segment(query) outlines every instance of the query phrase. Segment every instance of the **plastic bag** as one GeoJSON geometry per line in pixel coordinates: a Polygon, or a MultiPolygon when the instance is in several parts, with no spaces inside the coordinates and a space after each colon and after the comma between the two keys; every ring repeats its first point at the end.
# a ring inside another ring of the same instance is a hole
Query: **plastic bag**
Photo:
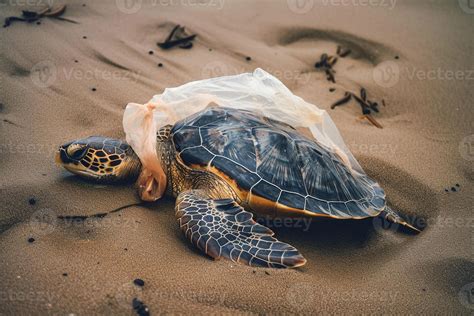
{"type": "Polygon", "coordinates": [[[296,128],[308,128],[315,140],[339,155],[346,164],[353,172],[364,173],[361,167],[347,148],[330,116],[325,111],[295,95],[279,80],[259,67],[252,73],[220,77],[191,82],[175,88],[167,88],[162,94],[156,95],[145,105],[129,103],[126,108],[123,119],[123,123],[127,141],[132,147],[141,160],[143,168],[138,181],[139,193],[142,199],[150,201],[159,199],[164,193],[166,186],[166,177],[156,153],[156,133],[159,128],[168,124],[173,124],[186,117],[204,109],[211,103],[227,107],[248,110],[259,113],[269,118],[282,121],[296,128]]]}

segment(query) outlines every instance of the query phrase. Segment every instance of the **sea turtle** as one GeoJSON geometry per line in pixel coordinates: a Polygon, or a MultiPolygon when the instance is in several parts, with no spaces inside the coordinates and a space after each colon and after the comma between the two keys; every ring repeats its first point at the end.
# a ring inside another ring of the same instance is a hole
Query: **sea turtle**
{"type": "MultiPolygon", "coordinates": [[[[336,152],[299,132],[285,123],[267,118],[249,111],[220,107],[210,107],[178,122],[174,125],[161,128],[157,134],[157,153],[161,160],[167,194],[177,198],[175,210],[179,226],[189,240],[198,248],[213,258],[224,257],[253,266],[281,268],[303,266],[307,261],[295,247],[274,238],[271,230],[255,221],[252,215],[278,217],[326,217],[338,219],[360,219],[379,216],[412,229],[417,230],[386,205],[384,189],[367,175],[353,171],[336,152]]],[[[80,176],[98,181],[112,182],[137,179],[142,167],[138,157],[126,142],[97,136],[70,142],[60,147],[56,158],[58,162],[71,172],[80,176]]]]}

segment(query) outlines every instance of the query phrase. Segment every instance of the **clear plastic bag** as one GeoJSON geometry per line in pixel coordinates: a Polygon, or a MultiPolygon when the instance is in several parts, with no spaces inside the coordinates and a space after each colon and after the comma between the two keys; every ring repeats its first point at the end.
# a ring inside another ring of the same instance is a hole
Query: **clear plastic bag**
{"type": "Polygon", "coordinates": [[[308,129],[316,141],[338,154],[353,172],[364,173],[361,167],[346,146],[330,116],[325,111],[295,95],[280,80],[259,68],[252,73],[245,73],[238,75],[220,77],[191,82],[175,88],[167,88],[162,94],[156,95],[145,105],[129,103],[126,108],[123,119],[124,130],[126,134],[126,139],[140,158],[143,165],[142,173],[138,181],[140,197],[145,200],[156,200],[162,196],[166,187],[166,178],[156,152],[156,133],[159,128],[165,125],[174,123],[205,108],[211,103],[215,105],[248,110],[259,113],[269,118],[282,121],[298,129],[308,129]]]}

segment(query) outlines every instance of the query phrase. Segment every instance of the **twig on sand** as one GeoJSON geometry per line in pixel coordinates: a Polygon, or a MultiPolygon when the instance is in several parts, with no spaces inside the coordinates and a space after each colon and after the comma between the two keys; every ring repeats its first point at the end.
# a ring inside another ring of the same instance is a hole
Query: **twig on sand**
{"type": "Polygon", "coordinates": [[[188,35],[185,30],[185,27],[181,27],[180,25],[176,25],[171,32],[167,37],[164,42],[158,43],[157,44],[160,48],[165,49],[169,49],[178,46],[184,49],[190,49],[193,45],[192,40],[197,36],[196,34],[188,35]]]}
{"type": "MultiPolygon", "coordinates": [[[[53,10],[49,7],[37,12],[35,11],[23,10],[21,17],[12,16],[6,18],[3,26],[4,28],[10,26],[12,22],[16,21],[20,21],[30,23],[37,21],[44,17],[63,19],[59,17],[66,11],[66,5],[62,5],[53,10]]],[[[71,22],[78,23],[77,22],[70,20],[67,21],[71,22]]]]}
{"type": "Polygon", "coordinates": [[[66,5],[61,5],[63,6],[60,6],[54,10],[45,10],[47,11],[43,13],[44,16],[49,17],[58,17],[65,13],[66,7],[66,5]]]}
{"type": "Polygon", "coordinates": [[[379,123],[376,120],[372,115],[368,114],[361,116],[362,119],[366,119],[372,124],[378,128],[383,129],[383,126],[379,123]]]}
{"type": "Polygon", "coordinates": [[[355,94],[352,94],[356,101],[358,102],[362,109],[362,113],[365,115],[370,114],[370,112],[371,114],[370,107],[365,101],[355,94]]]}
{"type": "Polygon", "coordinates": [[[341,57],[343,58],[347,56],[351,53],[351,49],[347,48],[348,49],[343,49],[342,47],[338,46],[338,52],[337,54],[341,57]]]}

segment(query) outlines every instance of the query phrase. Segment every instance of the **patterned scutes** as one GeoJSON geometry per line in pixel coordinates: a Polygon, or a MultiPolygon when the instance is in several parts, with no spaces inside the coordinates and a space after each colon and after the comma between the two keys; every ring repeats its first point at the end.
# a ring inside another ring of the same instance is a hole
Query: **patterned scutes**
{"type": "Polygon", "coordinates": [[[353,174],[336,154],[323,145],[303,136],[286,124],[268,119],[247,111],[218,107],[214,107],[195,114],[177,123],[171,131],[173,140],[181,159],[188,165],[200,165],[204,167],[214,167],[236,181],[240,188],[271,201],[275,201],[289,207],[338,218],[365,217],[377,215],[385,206],[385,195],[383,189],[374,181],[365,175],[353,174]]]}

